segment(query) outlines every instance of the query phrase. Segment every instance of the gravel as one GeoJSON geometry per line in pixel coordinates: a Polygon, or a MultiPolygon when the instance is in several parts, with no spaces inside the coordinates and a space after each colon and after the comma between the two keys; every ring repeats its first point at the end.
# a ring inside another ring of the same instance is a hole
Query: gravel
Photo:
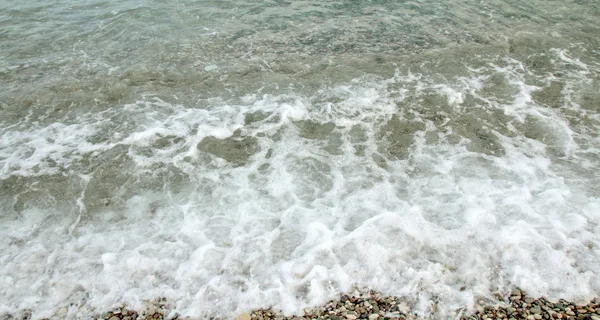
{"type": "MultiPolygon", "coordinates": [[[[435,301],[432,305],[430,315],[424,319],[415,313],[410,300],[402,297],[386,296],[376,292],[372,291],[365,294],[356,293],[343,295],[337,299],[315,308],[305,309],[302,316],[284,316],[280,311],[271,309],[263,310],[256,310],[238,315],[235,320],[289,320],[312,319],[352,320],[362,319],[375,320],[391,319],[396,320],[441,319],[441,315],[436,315],[435,301]]],[[[464,320],[487,319],[502,319],[515,320],[519,319],[536,320],[552,320],[556,319],[579,320],[600,320],[600,301],[594,300],[585,305],[580,305],[561,299],[555,302],[551,302],[544,298],[535,299],[528,297],[520,289],[515,289],[506,297],[494,303],[487,303],[482,300],[475,304],[472,313],[468,314],[463,310],[457,310],[454,315],[448,315],[444,318],[464,320]]],[[[96,316],[97,320],[150,320],[154,319],[193,320],[192,318],[182,318],[176,313],[172,312],[165,298],[148,303],[144,311],[132,311],[125,306],[96,316]]],[[[31,311],[25,311],[21,314],[16,316],[6,314],[0,316],[0,320],[27,320],[31,318],[31,311]]],[[[64,316],[56,315],[53,319],[64,319],[64,316]]]]}
{"type": "MultiPolygon", "coordinates": [[[[445,316],[451,319],[471,320],[480,319],[528,319],[535,320],[545,319],[592,320],[600,320],[600,303],[594,300],[586,305],[578,305],[561,299],[554,303],[542,298],[537,299],[529,298],[520,290],[516,289],[511,292],[510,296],[494,304],[475,304],[473,313],[467,314],[462,310],[457,310],[455,315],[445,316]]],[[[333,319],[337,320],[350,319],[393,319],[402,320],[423,318],[412,312],[408,304],[399,297],[383,296],[376,292],[372,292],[367,295],[343,295],[341,299],[329,302],[324,306],[305,311],[303,317],[286,317],[273,310],[255,310],[250,315],[251,320],[279,319],[283,320],[312,319],[333,319]]],[[[433,313],[425,319],[440,319],[433,313]]]]}

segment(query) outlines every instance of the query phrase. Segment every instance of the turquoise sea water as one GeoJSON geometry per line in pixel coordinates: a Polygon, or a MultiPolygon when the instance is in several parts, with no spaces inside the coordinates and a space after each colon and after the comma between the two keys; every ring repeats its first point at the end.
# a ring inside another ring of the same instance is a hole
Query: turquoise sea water
{"type": "Polygon", "coordinates": [[[165,297],[174,312],[194,318],[230,318],[249,309],[273,307],[292,315],[354,289],[372,289],[404,297],[422,315],[448,319],[458,308],[472,308],[475,300],[495,301],[495,294],[517,286],[536,296],[582,300],[597,297],[600,290],[600,135],[600,4],[596,1],[165,1],[0,1],[0,6],[0,236],[0,314],[31,310],[34,317],[85,319],[123,303],[142,310],[144,302],[165,297]]]}

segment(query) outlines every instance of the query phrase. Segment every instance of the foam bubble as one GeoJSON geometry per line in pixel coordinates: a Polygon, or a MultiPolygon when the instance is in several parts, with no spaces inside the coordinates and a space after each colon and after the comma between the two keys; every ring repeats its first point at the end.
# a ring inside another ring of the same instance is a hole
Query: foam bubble
{"type": "Polygon", "coordinates": [[[549,109],[531,97],[536,89],[520,61],[497,59],[485,68],[465,68],[459,76],[440,82],[435,77],[399,71],[390,80],[368,76],[331,88],[323,88],[310,98],[293,92],[277,95],[248,95],[234,101],[215,99],[193,106],[172,104],[149,96],[135,103],[97,113],[81,113],[77,118],[47,125],[24,123],[3,130],[0,148],[0,178],[20,187],[4,199],[1,231],[10,240],[1,244],[1,312],[33,308],[35,318],[47,317],[59,306],[74,304],[102,311],[123,302],[140,309],[143,301],[166,296],[181,315],[228,317],[253,308],[274,307],[292,315],[358,286],[412,298],[421,314],[430,312],[428,301],[438,298],[441,316],[460,306],[471,306],[476,296],[491,297],[492,290],[516,285],[533,294],[586,300],[600,290],[599,278],[592,272],[598,264],[599,192],[588,188],[593,179],[573,168],[583,164],[593,168],[598,159],[586,157],[585,132],[567,122],[561,109],[549,109]],[[16,206],[20,199],[46,199],[45,206],[34,201],[16,206]],[[48,193],[49,187],[61,187],[62,194],[48,193]]]}

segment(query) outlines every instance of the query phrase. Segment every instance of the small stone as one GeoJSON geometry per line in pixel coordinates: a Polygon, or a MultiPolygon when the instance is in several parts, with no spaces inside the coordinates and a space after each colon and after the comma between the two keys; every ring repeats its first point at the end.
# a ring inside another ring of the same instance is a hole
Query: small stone
{"type": "Polygon", "coordinates": [[[357,316],[352,314],[347,314],[346,317],[347,319],[352,320],[356,320],[357,318],[357,316]]]}
{"type": "Polygon", "coordinates": [[[513,291],[512,289],[511,296],[520,296],[522,295],[520,290],[518,289],[514,289],[513,291]]]}
{"type": "Polygon", "coordinates": [[[115,316],[113,316],[108,319],[110,320],[120,320],[119,317],[115,316]]]}
{"type": "Polygon", "coordinates": [[[369,316],[369,320],[375,320],[379,318],[379,315],[377,314],[372,314],[370,315],[369,316]]]}
{"type": "Polygon", "coordinates": [[[250,314],[246,313],[243,313],[239,314],[236,318],[236,320],[251,320],[251,318],[250,314]]]}
{"type": "Polygon", "coordinates": [[[58,314],[59,316],[63,316],[67,314],[68,310],[68,308],[66,307],[61,307],[63,308],[59,309],[58,314]]]}
{"type": "Polygon", "coordinates": [[[536,320],[538,320],[542,319],[542,316],[539,314],[535,314],[534,317],[536,320]]]}
{"type": "Polygon", "coordinates": [[[600,316],[592,315],[591,314],[591,319],[594,320],[600,320],[600,316]]]}

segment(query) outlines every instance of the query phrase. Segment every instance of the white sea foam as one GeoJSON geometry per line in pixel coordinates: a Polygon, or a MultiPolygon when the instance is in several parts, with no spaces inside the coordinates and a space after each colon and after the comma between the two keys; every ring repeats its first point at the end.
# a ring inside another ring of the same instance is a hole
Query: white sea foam
{"type": "Polygon", "coordinates": [[[95,114],[82,114],[74,121],[44,125],[26,122],[1,130],[0,153],[0,178],[68,176],[83,186],[72,201],[80,204],[72,208],[57,201],[46,207],[27,206],[17,214],[3,214],[0,229],[6,240],[0,243],[0,312],[33,309],[35,319],[52,316],[59,307],[71,304],[104,311],[123,302],[140,309],[143,301],[163,296],[175,303],[175,311],[184,315],[229,317],[249,309],[272,306],[290,314],[321,303],[356,286],[413,298],[421,313],[427,313],[432,298],[441,301],[442,314],[461,306],[471,306],[475,296],[491,297],[491,290],[517,285],[531,294],[587,300],[600,290],[600,280],[594,272],[600,264],[600,194],[572,181],[589,181],[568,166],[599,165],[583,157],[575,133],[559,111],[535,104],[530,95],[537,87],[527,84],[521,63],[505,60],[502,67],[491,65],[445,83],[436,83],[421,75],[399,73],[391,79],[363,77],[348,84],[322,90],[310,98],[292,93],[285,95],[248,95],[236,103],[214,99],[195,106],[175,105],[150,96],[124,107],[95,114]],[[425,117],[419,98],[428,94],[444,97],[457,118],[484,110],[499,110],[509,118],[507,135],[492,127],[491,131],[502,147],[502,155],[473,150],[468,137],[452,143],[451,136],[461,128],[437,124],[425,117]],[[122,204],[91,210],[86,191],[98,171],[80,172],[86,163],[120,146],[127,146],[126,157],[132,161],[125,186],[131,191],[122,204]],[[235,136],[255,137],[260,149],[241,165],[234,165],[197,147],[208,135],[222,139],[235,136]],[[388,146],[379,131],[394,115],[425,124],[416,132],[407,158],[392,158],[385,155],[388,146]],[[485,81],[493,74],[501,74],[516,91],[508,102],[487,93],[485,81]],[[142,182],[154,181],[158,164],[168,167],[169,173],[181,172],[189,179],[177,190],[169,189],[170,184],[161,180],[157,189],[142,182]],[[335,123],[330,133],[318,138],[303,137],[302,124],[306,119],[318,124],[335,123]],[[547,140],[524,137],[516,128],[533,116],[547,140]],[[554,164],[550,147],[561,152],[566,164],[554,164]],[[260,120],[246,124],[246,116],[260,112],[266,115],[260,120]],[[157,145],[163,137],[181,138],[167,145],[157,145]],[[465,102],[474,97],[480,100],[475,105],[465,102]],[[428,134],[434,134],[437,142],[428,142],[428,134]]]}

